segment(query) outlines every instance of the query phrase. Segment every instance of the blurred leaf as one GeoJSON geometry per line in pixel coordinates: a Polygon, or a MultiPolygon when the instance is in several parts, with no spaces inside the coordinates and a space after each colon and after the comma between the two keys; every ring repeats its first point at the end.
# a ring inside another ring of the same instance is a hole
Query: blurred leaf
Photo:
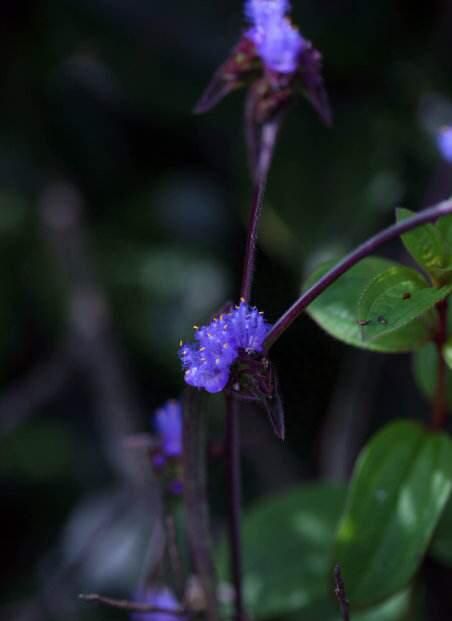
{"type": "Polygon", "coordinates": [[[358,317],[361,322],[367,322],[363,329],[363,335],[370,340],[376,339],[405,327],[409,325],[410,330],[406,332],[406,337],[411,332],[412,344],[413,348],[417,345],[425,343],[431,336],[433,330],[435,315],[431,310],[435,304],[446,297],[452,290],[451,285],[436,289],[428,286],[424,278],[415,270],[402,266],[394,266],[373,278],[360,297],[358,305],[358,317]]]}
{"type": "MultiPolygon", "coordinates": [[[[359,324],[358,305],[361,296],[370,281],[390,269],[401,266],[393,262],[376,257],[372,257],[363,260],[341,277],[311,304],[307,310],[308,314],[325,330],[331,335],[348,344],[366,349],[383,352],[411,351],[427,340],[427,334],[423,331],[414,330],[408,325],[389,334],[366,341],[364,328],[368,327],[359,324]]],[[[322,266],[308,279],[305,288],[309,287],[336,263],[331,261],[322,266]]]]}
{"type": "MultiPolygon", "coordinates": [[[[433,399],[436,391],[437,375],[438,356],[436,348],[434,344],[430,343],[415,353],[413,359],[413,369],[416,382],[419,389],[430,402],[433,399]]],[[[446,395],[449,406],[452,407],[452,372],[447,369],[446,378],[446,395]]]]}
{"type": "Polygon", "coordinates": [[[445,435],[427,431],[413,422],[398,421],[389,425],[374,437],[360,455],[353,477],[345,511],[339,526],[334,560],[340,562],[351,606],[364,607],[376,604],[405,587],[417,569],[452,489],[452,441],[445,435]]]}
{"type": "Polygon", "coordinates": [[[69,431],[59,423],[31,421],[31,423],[20,427],[3,439],[0,445],[0,474],[22,476],[32,479],[46,479],[66,477],[71,476],[71,448],[69,431]]]}
{"type": "Polygon", "coordinates": [[[452,371],[452,338],[449,338],[444,345],[442,349],[442,353],[445,361],[450,371],[451,369],[452,371]]]}
{"type": "MultiPolygon", "coordinates": [[[[394,596],[383,603],[375,607],[365,611],[353,611],[352,621],[401,621],[406,619],[408,613],[412,613],[411,606],[411,595],[409,590],[408,590],[394,596]]],[[[303,621],[343,621],[338,608],[336,601],[332,598],[317,603],[303,610],[303,621]]],[[[289,621],[296,621],[300,619],[299,615],[291,614],[288,618],[289,621]]]]}
{"type": "MultiPolygon", "coordinates": [[[[331,576],[328,576],[330,552],[338,517],[343,507],[345,492],[344,488],[327,485],[299,486],[285,494],[262,501],[246,512],[243,524],[244,583],[246,604],[253,617],[265,618],[302,610],[327,598],[332,588],[331,576]]],[[[221,574],[227,576],[228,556],[225,542],[219,550],[221,574]]]]}
{"type": "MultiPolygon", "coordinates": [[[[434,224],[428,224],[418,227],[401,236],[404,245],[408,251],[418,264],[422,267],[436,280],[440,282],[444,279],[445,273],[452,271],[452,264],[448,264],[448,258],[441,230],[434,224]]],[[[399,208],[396,212],[398,222],[402,221],[416,214],[410,210],[399,208]]]]}
{"type": "Polygon", "coordinates": [[[434,533],[429,552],[434,558],[447,565],[452,567],[452,501],[449,499],[439,521],[434,533]]]}

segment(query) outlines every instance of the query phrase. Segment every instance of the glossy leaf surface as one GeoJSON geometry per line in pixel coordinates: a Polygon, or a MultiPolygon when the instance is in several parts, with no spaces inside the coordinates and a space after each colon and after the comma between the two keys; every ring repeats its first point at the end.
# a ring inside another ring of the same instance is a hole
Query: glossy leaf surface
{"type": "Polygon", "coordinates": [[[355,469],[346,507],[338,529],[334,561],[340,562],[351,606],[366,607],[375,604],[398,592],[407,585],[419,566],[452,489],[452,442],[446,435],[429,432],[419,425],[411,422],[398,421],[389,425],[376,435],[362,452],[355,469]]]}
{"type": "MultiPolygon", "coordinates": [[[[360,262],[340,278],[312,303],[307,310],[308,314],[329,334],[348,344],[375,351],[390,352],[410,351],[419,347],[428,340],[429,335],[423,323],[414,325],[409,324],[388,334],[384,334],[372,339],[366,338],[366,329],[370,326],[364,325],[359,321],[358,310],[359,301],[366,288],[373,279],[384,273],[389,269],[399,267],[397,263],[376,257],[371,257],[360,262]]],[[[331,268],[336,262],[329,262],[321,266],[308,280],[306,287],[313,283],[331,268]]]]}

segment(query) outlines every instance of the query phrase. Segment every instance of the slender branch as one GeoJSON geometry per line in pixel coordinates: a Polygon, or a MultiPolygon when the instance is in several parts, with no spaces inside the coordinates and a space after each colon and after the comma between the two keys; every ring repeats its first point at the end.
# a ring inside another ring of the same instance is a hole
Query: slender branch
{"type": "Polygon", "coordinates": [[[349,604],[341,571],[340,565],[338,564],[334,568],[335,590],[335,594],[339,604],[343,621],[350,621],[349,604]]]}
{"type": "Polygon", "coordinates": [[[85,601],[99,603],[114,608],[134,612],[141,612],[160,613],[178,617],[187,617],[188,611],[181,609],[171,609],[159,607],[152,605],[143,603],[139,603],[126,600],[121,600],[103,596],[96,594],[80,594],[78,598],[85,601]]]}
{"type": "Polygon", "coordinates": [[[359,246],[345,257],[300,296],[296,302],[284,313],[272,327],[266,338],[265,349],[269,350],[279,338],[300,315],[318,296],[341,276],[361,260],[375,252],[378,248],[391,240],[423,224],[432,222],[443,216],[452,214],[452,199],[424,210],[411,217],[393,225],[378,233],[359,246]]]}
{"type": "Polygon", "coordinates": [[[226,400],[226,458],[229,510],[229,537],[231,572],[235,595],[235,621],[242,621],[245,617],[243,600],[242,577],[240,520],[241,516],[241,492],[240,469],[240,451],[239,428],[239,405],[237,399],[227,395],[226,400]]]}
{"type": "Polygon", "coordinates": [[[261,131],[261,137],[257,169],[254,174],[254,187],[248,225],[241,289],[241,296],[246,302],[250,301],[252,285],[254,273],[258,227],[263,204],[267,180],[278,132],[281,122],[280,116],[269,122],[264,124],[261,131]]]}
{"type": "Polygon", "coordinates": [[[446,385],[446,364],[442,350],[447,338],[447,323],[448,299],[439,302],[436,306],[438,314],[438,328],[435,340],[435,344],[437,349],[437,377],[436,392],[433,407],[432,427],[436,429],[440,429],[444,426],[447,416],[446,385]]]}

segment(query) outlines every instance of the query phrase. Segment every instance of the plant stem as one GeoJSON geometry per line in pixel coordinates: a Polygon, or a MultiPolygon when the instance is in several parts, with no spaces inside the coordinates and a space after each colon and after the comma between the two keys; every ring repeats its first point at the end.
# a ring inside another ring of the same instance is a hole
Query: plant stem
{"type": "Polygon", "coordinates": [[[281,121],[279,117],[273,120],[264,124],[261,130],[261,136],[257,166],[255,171],[253,171],[254,185],[246,239],[245,254],[240,297],[249,303],[251,296],[251,292],[254,273],[259,220],[261,215],[267,180],[277,136],[281,121]]]}
{"type": "Polygon", "coordinates": [[[342,275],[364,258],[375,252],[379,247],[393,239],[423,224],[432,222],[443,216],[452,214],[452,199],[424,210],[411,217],[389,227],[380,232],[359,246],[321,277],[317,282],[304,292],[298,299],[278,320],[271,328],[265,340],[265,348],[267,352],[278,339],[313,301],[342,275]]]}
{"type": "Polygon", "coordinates": [[[235,621],[243,621],[245,618],[243,602],[241,556],[241,535],[240,531],[241,503],[240,458],[239,429],[239,405],[237,399],[227,395],[226,400],[226,460],[229,508],[229,537],[231,572],[235,595],[235,621]]]}
{"type": "Polygon", "coordinates": [[[437,351],[437,377],[436,392],[433,407],[433,412],[432,425],[434,429],[440,429],[444,426],[447,416],[446,387],[446,364],[442,350],[447,338],[447,322],[448,300],[446,299],[439,302],[436,306],[438,314],[438,328],[435,340],[437,351]]]}

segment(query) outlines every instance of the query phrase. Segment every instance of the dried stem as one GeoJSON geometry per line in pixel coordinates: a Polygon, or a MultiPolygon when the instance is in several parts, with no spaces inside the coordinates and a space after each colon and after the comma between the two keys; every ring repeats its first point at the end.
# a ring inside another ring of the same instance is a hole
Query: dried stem
{"type": "Polygon", "coordinates": [[[298,299],[279,319],[273,326],[266,337],[265,346],[267,352],[280,337],[300,315],[305,309],[310,304],[326,289],[342,275],[363,259],[373,253],[381,246],[406,232],[426,223],[433,222],[443,216],[452,214],[452,201],[448,200],[424,210],[412,217],[395,224],[383,230],[359,246],[344,258],[301,295],[298,299]]]}
{"type": "Polygon", "coordinates": [[[239,405],[237,399],[227,395],[226,400],[226,458],[229,510],[229,540],[232,581],[234,586],[235,600],[235,621],[241,621],[245,618],[243,598],[241,556],[241,534],[240,530],[241,510],[240,452],[239,425],[239,405]]]}
{"type": "Polygon", "coordinates": [[[78,598],[86,601],[98,603],[114,608],[124,610],[131,612],[141,612],[158,613],[175,616],[176,617],[186,617],[190,614],[187,610],[179,609],[169,609],[143,603],[139,603],[126,600],[121,600],[103,596],[96,594],[80,594],[78,598]]]}
{"type": "Polygon", "coordinates": [[[442,350],[447,338],[447,323],[448,299],[439,302],[436,306],[438,314],[438,328],[435,340],[435,344],[437,349],[437,377],[436,392],[433,407],[433,412],[432,425],[434,429],[440,429],[444,426],[447,416],[446,385],[446,364],[442,350]]]}

